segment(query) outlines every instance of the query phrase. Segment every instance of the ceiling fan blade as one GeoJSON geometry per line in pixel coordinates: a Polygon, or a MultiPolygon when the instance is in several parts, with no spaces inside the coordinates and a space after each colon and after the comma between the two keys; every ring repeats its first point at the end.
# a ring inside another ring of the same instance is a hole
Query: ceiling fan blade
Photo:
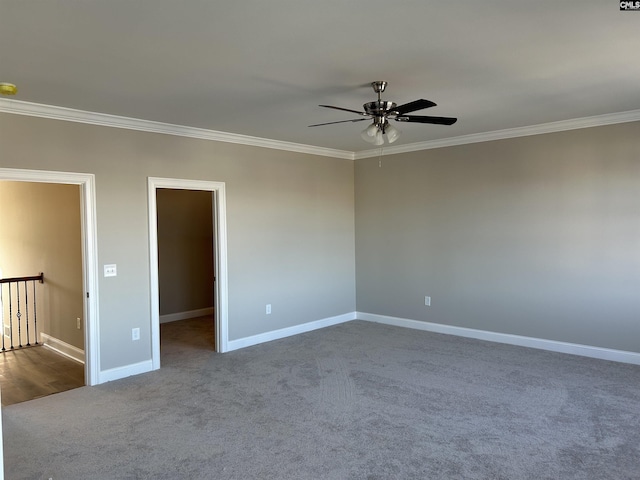
{"type": "Polygon", "coordinates": [[[362,115],[368,116],[368,114],[364,112],[354,110],[345,108],[327,105],[318,105],[321,107],[334,109],[338,110],[345,111],[357,114],[362,115]]]}
{"type": "Polygon", "coordinates": [[[401,122],[424,123],[429,124],[450,125],[455,124],[458,118],[446,117],[425,116],[405,115],[401,115],[403,116],[398,116],[394,119],[401,122]]]}
{"type": "Polygon", "coordinates": [[[341,123],[357,122],[361,121],[368,120],[367,118],[359,118],[357,119],[347,120],[330,122],[317,124],[309,125],[309,127],[313,127],[341,123]]]}
{"type": "Polygon", "coordinates": [[[399,115],[403,115],[403,114],[435,106],[437,105],[433,102],[428,100],[421,99],[411,102],[396,107],[392,110],[399,115]]]}

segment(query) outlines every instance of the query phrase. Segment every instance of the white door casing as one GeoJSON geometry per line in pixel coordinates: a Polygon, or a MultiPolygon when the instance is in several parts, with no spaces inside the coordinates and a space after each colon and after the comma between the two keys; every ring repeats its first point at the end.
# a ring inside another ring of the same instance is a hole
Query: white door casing
{"type": "Polygon", "coordinates": [[[90,386],[99,383],[100,361],[100,348],[98,306],[98,269],[95,192],[95,178],[94,174],[66,172],[31,170],[0,168],[0,180],[79,185],[80,189],[80,195],[83,273],[83,289],[85,328],[85,383],[90,386]]]}
{"type": "Polygon", "coordinates": [[[160,369],[160,332],[159,309],[158,245],[157,230],[157,210],[156,191],[160,188],[209,191],[213,192],[214,209],[213,213],[214,249],[214,265],[215,287],[214,291],[215,319],[215,334],[216,352],[228,352],[228,297],[227,274],[227,239],[225,182],[148,177],[148,186],[150,277],[151,315],[152,365],[153,370],[160,369]]]}

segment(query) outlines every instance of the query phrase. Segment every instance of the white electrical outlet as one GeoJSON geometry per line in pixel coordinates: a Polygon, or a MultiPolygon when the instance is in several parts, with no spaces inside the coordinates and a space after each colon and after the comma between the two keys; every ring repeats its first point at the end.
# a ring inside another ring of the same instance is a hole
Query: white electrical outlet
{"type": "Polygon", "coordinates": [[[140,340],[140,328],[133,328],[132,331],[132,341],[136,341],[140,340]]]}
{"type": "Polygon", "coordinates": [[[271,304],[267,304],[266,307],[266,314],[269,315],[271,314],[271,304]]]}
{"type": "Polygon", "coordinates": [[[77,320],[77,329],[80,330],[81,328],[81,320],[79,317],[75,320],[77,320]]]}
{"type": "Polygon", "coordinates": [[[424,299],[425,299],[424,302],[425,306],[431,306],[431,297],[429,296],[425,296],[424,299]]]}
{"type": "Polygon", "coordinates": [[[104,277],[113,277],[117,276],[117,268],[116,264],[111,264],[109,265],[104,265],[104,277]]]}

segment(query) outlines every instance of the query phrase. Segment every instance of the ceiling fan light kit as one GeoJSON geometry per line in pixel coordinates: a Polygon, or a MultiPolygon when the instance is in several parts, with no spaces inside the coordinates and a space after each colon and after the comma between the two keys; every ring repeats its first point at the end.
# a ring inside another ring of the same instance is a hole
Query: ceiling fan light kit
{"type": "Polygon", "coordinates": [[[362,139],[377,146],[382,146],[385,142],[393,144],[399,137],[401,132],[389,123],[388,119],[405,122],[446,125],[453,125],[458,118],[408,115],[405,114],[435,106],[437,105],[432,101],[421,99],[398,106],[395,102],[381,100],[381,94],[386,90],[387,82],[383,81],[377,81],[370,84],[378,97],[377,101],[369,102],[363,105],[363,112],[355,110],[327,105],[319,105],[323,107],[350,112],[366,117],[361,118],[310,125],[312,127],[339,123],[356,122],[370,119],[374,120],[361,134],[362,139]]]}
{"type": "Polygon", "coordinates": [[[401,132],[390,124],[386,120],[379,124],[375,119],[374,122],[361,132],[361,137],[367,142],[372,143],[377,146],[382,145],[386,142],[390,144],[396,141],[400,136],[401,132]]]}

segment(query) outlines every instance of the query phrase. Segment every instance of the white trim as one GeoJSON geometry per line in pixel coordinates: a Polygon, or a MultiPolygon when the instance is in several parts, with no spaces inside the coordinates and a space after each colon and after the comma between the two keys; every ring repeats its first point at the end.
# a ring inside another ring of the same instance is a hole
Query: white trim
{"type": "Polygon", "coordinates": [[[526,347],[599,359],[631,364],[640,365],[640,353],[598,347],[544,339],[467,328],[381,315],[360,312],[356,312],[357,319],[390,325],[438,333],[464,337],[506,344],[526,347]]]}
{"type": "MultiPolygon", "coordinates": [[[[429,141],[383,148],[383,155],[388,155],[461,145],[527,136],[538,135],[585,128],[640,121],[640,109],[630,111],[559,121],[529,126],[472,134],[429,141]]],[[[380,156],[380,148],[353,153],[355,160],[380,156]]]]}
{"type": "Polygon", "coordinates": [[[215,327],[216,351],[222,353],[228,351],[228,287],[227,242],[226,199],[225,183],[200,180],[172,179],[153,177],[148,177],[148,211],[149,233],[150,275],[152,358],[153,370],[160,369],[160,337],[159,298],[157,218],[156,190],[160,188],[191,190],[201,190],[215,192],[215,217],[217,221],[216,230],[215,275],[216,279],[214,295],[214,303],[217,307],[215,327]]]}
{"type": "MultiPolygon", "coordinates": [[[[281,141],[192,127],[79,110],[63,107],[0,98],[0,112],[88,124],[171,135],[252,146],[352,160],[380,156],[380,148],[355,152],[281,141]]],[[[514,128],[478,133],[390,147],[384,147],[382,155],[390,155],[460,145],[527,136],[622,123],[640,121],[640,109],[630,111],[613,113],[514,128]]]]}
{"type": "Polygon", "coordinates": [[[81,225],[82,235],[84,306],[85,330],[85,377],[87,385],[95,385],[99,383],[100,361],[100,332],[99,323],[97,243],[95,192],[95,178],[94,174],[81,173],[0,168],[0,180],[70,184],[79,185],[81,192],[81,225]]]}
{"type": "Polygon", "coordinates": [[[229,351],[235,350],[267,342],[284,338],[303,333],[354,320],[356,319],[356,312],[349,313],[340,315],[289,327],[231,341],[229,341],[229,351]]]}
{"type": "Polygon", "coordinates": [[[142,362],[114,368],[102,371],[99,374],[99,384],[121,379],[131,376],[149,372],[153,370],[152,360],[147,360],[142,362]]]}
{"type": "Polygon", "coordinates": [[[204,308],[188,311],[178,312],[171,314],[159,315],[159,323],[166,323],[200,317],[205,316],[212,315],[214,311],[213,307],[204,308]]]}
{"type": "Polygon", "coordinates": [[[353,152],[262,138],[192,127],[93,112],[85,111],[62,107],[14,100],[0,99],[0,112],[102,126],[164,134],[237,144],[275,149],[279,150],[353,160],[353,152]]]}
{"type": "Polygon", "coordinates": [[[40,333],[40,338],[41,336],[43,346],[44,346],[66,357],[79,363],[84,364],[84,350],[81,349],[49,335],[45,333],[40,333]]]}

